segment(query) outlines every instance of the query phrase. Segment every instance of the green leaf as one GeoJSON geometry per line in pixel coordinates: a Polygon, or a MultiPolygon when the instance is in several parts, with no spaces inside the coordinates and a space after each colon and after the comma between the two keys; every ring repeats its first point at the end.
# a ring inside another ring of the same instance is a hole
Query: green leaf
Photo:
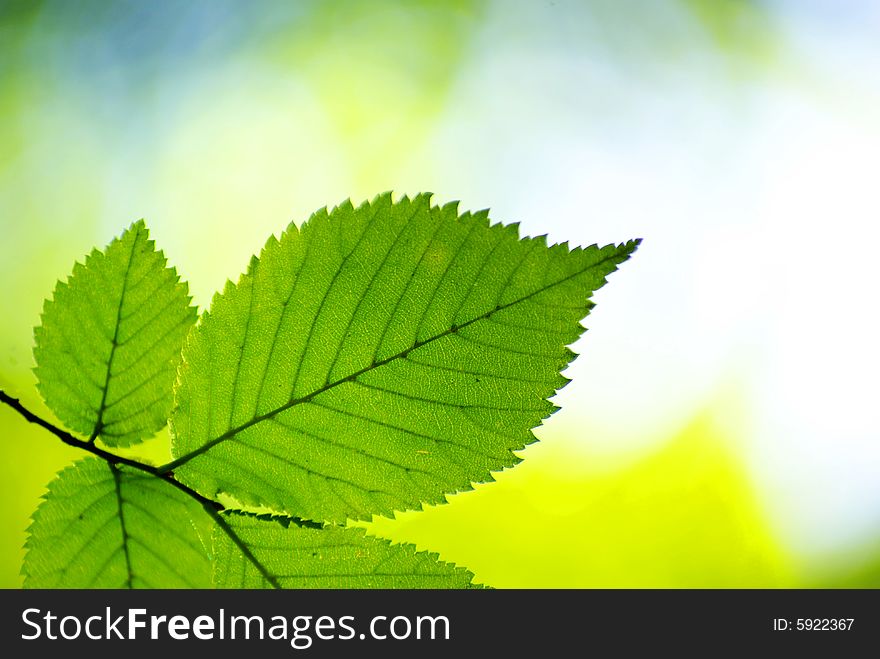
{"type": "Polygon", "coordinates": [[[363,529],[332,527],[318,529],[299,526],[288,518],[225,512],[221,517],[237,540],[233,540],[227,532],[217,529],[214,536],[216,557],[214,579],[215,586],[225,588],[464,588],[471,587],[472,572],[438,560],[437,554],[417,551],[413,545],[393,545],[388,541],[366,536],[363,529]]]}
{"type": "Polygon", "coordinates": [[[128,446],[150,436],[165,425],[173,402],[173,384],[184,338],[196,319],[196,310],[190,306],[186,283],[180,282],[175,269],[165,267],[166,260],[161,251],[156,251],[143,221],[135,223],[103,251],[93,250],[82,265],[77,262],[67,282],[58,281],[52,299],[45,302],[40,326],[35,329],[35,355],[38,387],[47,405],[69,428],[111,446],[128,446]]]}
{"type": "Polygon", "coordinates": [[[223,491],[248,504],[259,504],[304,519],[338,522],[443,502],[447,493],[470,489],[472,482],[492,480],[491,472],[517,464],[515,452],[535,440],[531,430],[556,409],[547,399],[568,381],[559,374],[575,355],[567,347],[584,331],[578,321],[592,308],[588,298],[635,249],[638,243],[569,249],[565,243],[548,247],[543,237],[519,239],[516,226],[489,225],[487,212],[458,214],[455,204],[432,208],[429,194],[393,203],[389,193],[355,209],[350,203],[316,213],[299,230],[292,224],[279,240],[272,237],[237,285],[228,283],[186,342],[171,423],[174,476],[209,498],[223,491]]]}
{"type": "Polygon", "coordinates": [[[213,520],[199,503],[170,484],[154,476],[123,466],[115,466],[98,459],[86,458],[61,471],[48,487],[48,491],[34,515],[26,545],[27,551],[22,571],[26,588],[207,588],[211,586],[210,542],[213,520]]]}

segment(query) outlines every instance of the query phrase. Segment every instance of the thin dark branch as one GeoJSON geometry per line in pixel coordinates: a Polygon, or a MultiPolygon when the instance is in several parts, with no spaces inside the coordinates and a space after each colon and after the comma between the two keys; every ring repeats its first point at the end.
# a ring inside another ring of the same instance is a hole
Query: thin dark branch
{"type": "MultiPolygon", "coordinates": [[[[222,504],[204,496],[175,479],[173,473],[169,471],[160,472],[157,467],[111,453],[98,447],[89,441],[84,441],[38,416],[23,406],[19,400],[10,396],[0,389],[0,401],[13,409],[29,422],[44,428],[67,445],[84,450],[106,461],[111,465],[124,465],[147,473],[168,483],[199,502],[212,517],[225,534],[230,538],[272,587],[280,588],[278,581],[268,573],[266,569],[243,542],[220,514],[225,508],[222,504]]],[[[291,521],[297,525],[312,528],[324,528],[321,524],[290,516],[291,521]]]]}
{"type": "Polygon", "coordinates": [[[112,464],[122,464],[158,476],[158,471],[156,467],[131,459],[111,453],[89,442],[78,439],[66,431],[41,418],[23,406],[18,399],[13,398],[0,389],[0,402],[4,403],[16,411],[29,422],[38,425],[51,433],[66,444],[84,450],[97,456],[112,464]]]}
{"type": "Polygon", "coordinates": [[[128,458],[114,454],[99,447],[89,441],[80,440],[64,430],[41,418],[23,406],[18,399],[11,397],[0,389],[0,402],[4,403],[16,411],[29,422],[44,428],[66,444],[83,450],[103,459],[112,465],[124,465],[150,474],[168,483],[203,504],[216,510],[224,510],[223,505],[202,495],[175,479],[172,472],[160,474],[157,467],[128,458]]]}

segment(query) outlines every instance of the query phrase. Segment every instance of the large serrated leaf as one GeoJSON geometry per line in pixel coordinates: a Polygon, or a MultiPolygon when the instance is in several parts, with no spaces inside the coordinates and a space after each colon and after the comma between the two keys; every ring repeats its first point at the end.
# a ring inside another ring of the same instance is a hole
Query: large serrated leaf
{"type": "Polygon", "coordinates": [[[172,387],[183,341],[196,317],[196,310],[189,305],[186,283],[180,282],[175,269],[166,267],[165,255],[156,250],[143,221],[135,223],[103,251],[93,250],[82,264],[77,263],[68,281],[58,281],[52,299],[45,302],[40,326],[35,329],[35,355],[38,387],[47,405],[71,429],[112,446],[127,446],[150,436],[166,424],[173,400],[172,387]]]}
{"type": "Polygon", "coordinates": [[[637,240],[616,246],[569,249],[565,244],[548,247],[543,238],[519,239],[516,226],[490,225],[486,212],[458,215],[455,205],[431,207],[429,194],[393,203],[389,193],[355,209],[350,203],[314,214],[301,230],[291,225],[278,241],[273,236],[236,286],[230,283],[198,325],[185,345],[172,423],[175,477],[209,497],[224,491],[241,500],[307,519],[335,522],[443,502],[447,493],[469,489],[472,482],[491,480],[491,472],[518,463],[514,452],[535,440],[531,430],[556,409],[548,400],[567,380],[559,374],[574,356],[567,347],[584,331],[579,322],[590,310],[589,297],[637,247],[637,240]]]}
{"type": "Polygon", "coordinates": [[[234,513],[225,513],[221,518],[228,526],[228,531],[216,528],[214,538],[216,556],[214,578],[215,586],[223,588],[442,588],[446,589],[472,587],[473,574],[466,570],[438,560],[437,554],[416,551],[415,546],[397,544],[365,535],[363,529],[328,526],[322,529],[302,527],[287,518],[234,513]]]}
{"type": "Polygon", "coordinates": [[[87,458],[64,470],[49,484],[48,491],[34,515],[26,545],[27,551],[22,571],[26,588],[207,588],[211,586],[210,539],[214,522],[202,505],[163,480],[128,467],[111,465],[99,459],[87,458]]]}

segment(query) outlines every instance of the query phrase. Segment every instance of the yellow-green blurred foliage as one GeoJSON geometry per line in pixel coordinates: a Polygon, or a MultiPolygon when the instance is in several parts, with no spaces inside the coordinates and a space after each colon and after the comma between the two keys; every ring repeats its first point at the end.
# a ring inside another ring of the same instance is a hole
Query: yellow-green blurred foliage
{"type": "Polygon", "coordinates": [[[769,530],[743,472],[707,418],[699,418],[655,453],[630,458],[630,464],[607,466],[601,457],[578,453],[576,438],[567,438],[550,431],[542,442],[522,452],[526,460],[513,470],[500,474],[496,484],[478,486],[476,493],[456,494],[448,505],[398,515],[397,520],[374,520],[370,529],[379,536],[411,541],[471,567],[480,581],[498,587],[629,587],[779,587],[796,585],[791,564],[769,530]]]}

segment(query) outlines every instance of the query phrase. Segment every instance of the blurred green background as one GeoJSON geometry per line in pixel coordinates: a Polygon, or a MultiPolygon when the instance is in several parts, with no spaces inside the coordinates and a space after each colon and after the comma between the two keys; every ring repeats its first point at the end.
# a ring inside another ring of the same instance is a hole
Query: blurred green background
{"type": "MultiPolygon", "coordinates": [[[[442,506],[372,522],[372,532],[434,550],[474,571],[479,581],[498,587],[673,587],[880,586],[880,407],[876,240],[880,235],[877,173],[880,169],[880,6],[873,2],[702,0],[488,1],[140,2],[0,0],[0,387],[51,419],[33,387],[31,347],[43,300],[76,261],[142,216],[203,309],[227,278],[235,278],[268,237],[322,206],[393,190],[399,194],[433,190],[439,203],[459,198],[463,210],[490,207],[495,221],[520,222],[524,233],[582,245],[644,238],[639,254],[598,295],[557,413],[537,432],[541,442],[523,451],[524,463],[442,506]]],[[[18,587],[25,529],[47,481],[77,454],[6,409],[0,409],[1,586],[18,587]]],[[[165,434],[139,453],[159,460],[168,452],[165,434]]]]}

